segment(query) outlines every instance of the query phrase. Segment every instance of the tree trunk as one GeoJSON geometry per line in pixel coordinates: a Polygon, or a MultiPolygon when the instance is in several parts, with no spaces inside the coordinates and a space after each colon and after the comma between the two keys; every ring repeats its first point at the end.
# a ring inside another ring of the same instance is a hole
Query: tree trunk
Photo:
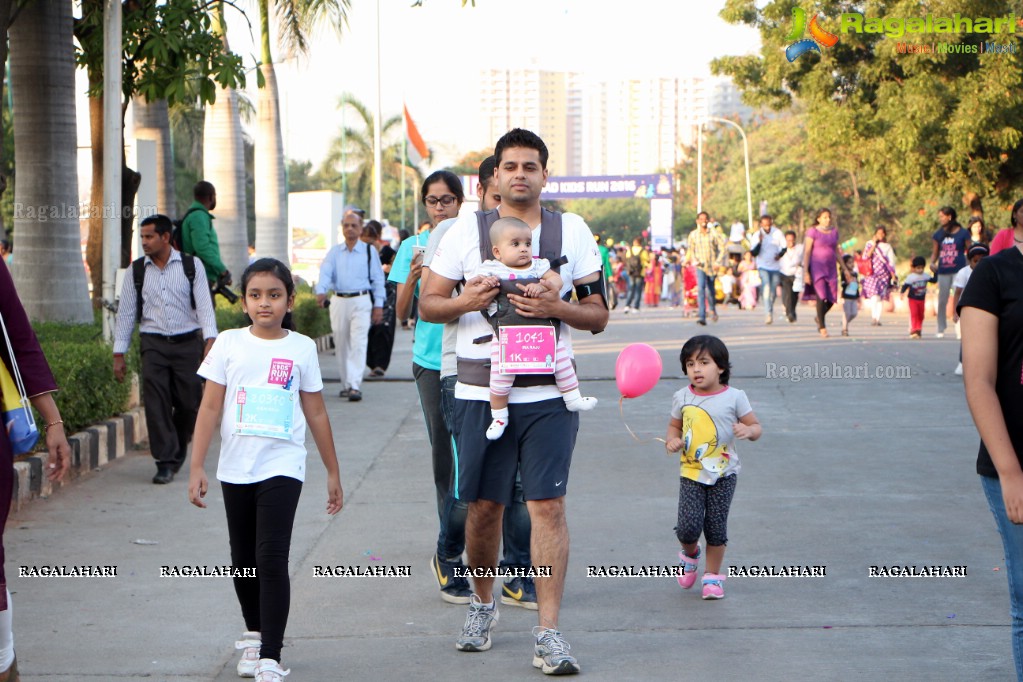
{"type": "MultiPolygon", "coordinates": [[[[0,34],[0,64],[6,64],[7,60],[7,37],[8,23],[7,18],[11,13],[11,0],[0,0],[0,14],[3,30],[0,34]]],[[[0,217],[0,239],[7,239],[7,227],[4,223],[2,214],[0,217]]],[[[2,174],[0,174],[0,199],[7,188],[7,178],[2,174]]],[[[2,102],[4,95],[4,86],[3,79],[0,79],[0,102],[2,102]]],[[[4,132],[2,126],[2,120],[0,120],[0,140],[3,140],[4,132]]],[[[0,163],[3,159],[3,147],[0,143],[0,163]]]]}
{"type": "Polygon", "coordinates": [[[265,86],[259,91],[258,118],[255,153],[255,169],[256,251],[260,257],[273,257],[290,264],[287,222],[287,199],[285,183],[283,144],[281,131],[279,99],[274,66],[270,63],[264,63],[260,67],[265,79],[265,86]]]}
{"type": "MultiPolygon", "coordinates": [[[[93,308],[99,308],[102,300],[103,219],[102,207],[104,202],[103,181],[104,177],[103,160],[103,96],[89,97],[89,105],[92,177],[90,195],[90,210],[87,214],[88,235],[87,239],[86,256],[92,288],[93,308]]],[[[90,88],[95,84],[90,81],[90,88]]]]}
{"type": "MultiPolygon", "coordinates": [[[[205,109],[203,178],[215,185],[217,197],[214,226],[218,236],[221,258],[236,281],[240,282],[240,277],[248,262],[247,215],[246,211],[244,149],[237,97],[235,90],[218,88],[216,102],[205,109]]],[[[222,8],[214,12],[214,31],[222,36],[225,52],[229,49],[226,35],[221,28],[225,25],[219,19],[222,8]]]]}
{"type": "Polygon", "coordinates": [[[81,251],[81,230],[78,217],[77,147],[75,109],[75,73],[72,33],[72,5],[65,0],[36,0],[25,5],[10,31],[11,83],[18,113],[14,120],[15,160],[18,176],[15,191],[15,231],[18,237],[17,254],[13,266],[13,275],[22,303],[32,320],[61,320],[84,323],[93,321],[81,251]]]}
{"type": "Polygon", "coordinates": [[[260,69],[264,79],[264,87],[259,90],[257,106],[258,117],[254,159],[256,230],[256,252],[261,257],[272,257],[290,264],[290,247],[288,243],[287,216],[287,202],[282,135],[281,131],[279,95],[272,58],[269,19],[269,0],[259,0],[261,49],[261,60],[260,69]]]}
{"type": "Polygon", "coordinates": [[[137,96],[133,99],[136,139],[155,140],[157,159],[157,211],[174,218],[183,214],[183,210],[178,206],[175,188],[175,175],[167,100],[159,100],[147,103],[143,96],[137,96]]]}

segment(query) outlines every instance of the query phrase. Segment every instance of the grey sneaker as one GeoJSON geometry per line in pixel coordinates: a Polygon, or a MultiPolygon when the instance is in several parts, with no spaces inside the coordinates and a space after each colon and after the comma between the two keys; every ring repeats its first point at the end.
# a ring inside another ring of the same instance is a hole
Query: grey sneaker
{"type": "Polygon", "coordinates": [[[559,675],[576,674],[580,672],[580,667],[576,659],[569,654],[570,646],[559,631],[538,626],[534,626],[532,633],[536,640],[534,651],[533,666],[541,669],[544,674],[551,675],[559,675]]]}
{"type": "Polygon", "coordinates": [[[490,635],[491,630],[498,620],[499,616],[496,603],[490,608],[485,608],[477,595],[473,594],[470,599],[469,609],[461,635],[456,642],[456,647],[459,651],[478,652],[490,650],[492,643],[490,635]]]}

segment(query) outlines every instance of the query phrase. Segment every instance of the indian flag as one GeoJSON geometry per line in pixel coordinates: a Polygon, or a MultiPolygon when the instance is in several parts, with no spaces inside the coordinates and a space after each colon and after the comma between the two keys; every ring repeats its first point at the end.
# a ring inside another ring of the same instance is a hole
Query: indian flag
{"type": "Polygon", "coordinates": [[[407,110],[407,106],[403,106],[405,125],[407,153],[409,159],[414,165],[418,165],[422,161],[430,156],[429,150],[407,110]]]}

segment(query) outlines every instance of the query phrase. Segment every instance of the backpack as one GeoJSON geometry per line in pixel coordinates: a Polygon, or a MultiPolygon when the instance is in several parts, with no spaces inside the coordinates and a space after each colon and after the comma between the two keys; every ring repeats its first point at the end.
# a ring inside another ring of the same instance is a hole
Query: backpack
{"type": "MultiPolygon", "coordinates": [[[[141,257],[132,262],[132,273],[134,285],[136,293],[136,322],[141,323],[143,311],[143,301],[142,290],[144,281],[145,269],[145,257],[141,257]]],[[[182,254],[182,264],[189,283],[190,302],[193,310],[196,310],[196,302],[194,292],[194,282],[196,274],[195,259],[192,255],[186,254],[182,254]]]]}
{"type": "Polygon", "coordinates": [[[627,271],[630,277],[643,277],[645,274],[643,265],[642,252],[634,253],[630,248],[629,254],[626,259],[626,263],[627,271]]]}
{"type": "MultiPolygon", "coordinates": [[[[562,254],[562,214],[543,208],[541,212],[540,257],[549,260],[552,269],[560,273],[560,266],[568,262],[562,254]]],[[[491,359],[469,359],[458,357],[457,362],[459,381],[470,385],[489,386],[491,359]]],[[[489,211],[476,211],[479,234],[481,262],[492,258],[492,244],[489,234],[490,228],[500,217],[496,208],[489,211]]],[[[518,387],[543,385],[556,383],[553,374],[520,374],[515,377],[514,385],[518,387]]],[[[474,343],[489,343],[494,336],[490,335],[473,340],[474,343]]],[[[530,320],[535,324],[544,323],[540,320],[530,320]]]]}
{"type": "Polygon", "coordinates": [[[183,243],[183,223],[191,213],[205,209],[193,207],[187,210],[185,215],[172,223],[173,227],[170,242],[172,247],[184,254],[183,243]]]}
{"type": "MultiPolygon", "coordinates": [[[[560,274],[560,266],[568,261],[562,255],[562,214],[542,207],[541,212],[540,257],[550,261],[551,269],[560,274]]],[[[481,262],[493,259],[492,244],[490,237],[490,228],[500,217],[496,208],[488,211],[476,211],[480,243],[480,252],[481,262]]]]}

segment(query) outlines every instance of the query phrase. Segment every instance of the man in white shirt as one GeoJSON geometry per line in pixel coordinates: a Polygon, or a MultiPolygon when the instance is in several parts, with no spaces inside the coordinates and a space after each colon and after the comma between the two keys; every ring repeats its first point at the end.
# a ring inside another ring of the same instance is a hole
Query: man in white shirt
{"type": "Polygon", "coordinates": [[[781,273],[779,261],[787,249],[785,239],[780,230],[773,226],[773,217],[769,215],[762,215],[759,221],[760,227],[751,238],[751,249],[756,255],[756,264],[760,275],[761,283],[760,298],[766,310],[765,324],[773,324],[773,306],[777,288],[780,282],[781,273]]]}
{"type": "Polygon", "coordinates": [[[153,484],[169,484],[185,462],[202,396],[202,382],[195,372],[217,335],[216,319],[203,264],[198,257],[182,254],[171,246],[172,221],[166,215],[157,214],[145,218],[140,224],[140,235],[144,256],[134,262],[122,282],[114,339],[113,372],[117,381],[123,381],[126,375],[125,354],[128,350],[135,325],[139,326],[142,369],[142,391],[152,455],[156,462],[157,470],[153,484]]]}
{"type": "Polygon", "coordinates": [[[796,233],[790,230],[785,232],[786,250],[779,261],[781,274],[780,280],[782,292],[782,298],[787,320],[791,323],[795,323],[797,318],[796,308],[797,302],[797,295],[802,291],[803,273],[802,266],[804,246],[801,242],[797,243],[796,233]]]}
{"type": "Polygon", "coordinates": [[[362,401],[361,386],[366,360],[370,327],[383,321],[383,306],[386,296],[384,275],[377,250],[360,240],[364,226],[360,212],[353,207],[344,214],[342,222],[344,242],[334,246],[327,253],[321,265],[319,278],[315,290],[318,304],[322,306],[327,300],[328,291],[334,291],[329,310],[336,355],[339,367],[341,387],[340,397],[352,402],[362,401]]]}
{"type": "MultiPolygon", "coordinates": [[[[458,318],[456,410],[463,420],[458,442],[458,498],[470,502],[466,544],[470,567],[484,569],[496,567],[502,511],[510,501],[517,466],[520,470],[523,491],[532,524],[533,566],[551,567],[550,576],[536,578],[539,624],[536,629],[533,664],[547,674],[578,673],[579,667],[557,627],[569,549],[564,503],[570,461],[578,426],[578,413],[568,412],[553,382],[513,387],[510,398],[511,421],[507,432],[497,441],[487,441],[485,431],[490,422],[488,373],[491,328],[479,311],[484,310],[499,292],[497,278],[471,277],[481,263],[479,222],[473,213],[459,218],[443,239],[433,259],[420,303],[421,318],[441,324],[458,318]],[[450,297],[457,284],[467,278],[461,295],[450,297]]],[[[608,312],[601,286],[601,257],[589,229],[579,215],[542,212],[539,197],[547,179],[547,148],[539,136],[517,128],[504,135],[496,146],[498,189],[502,197],[499,217],[517,217],[533,227],[533,256],[543,256],[544,232],[560,222],[561,252],[568,259],[560,268],[562,291],[549,290],[538,298],[508,295],[522,317],[561,319],[561,334],[571,354],[570,328],[597,332],[606,327],[608,312]],[[576,286],[578,305],[561,298],[576,286]]],[[[493,595],[493,577],[473,578],[475,591],[457,648],[463,651],[485,651],[491,647],[490,630],[498,615],[493,595]]],[[[543,379],[548,375],[532,375],[530,379],[543,379]]]]}

